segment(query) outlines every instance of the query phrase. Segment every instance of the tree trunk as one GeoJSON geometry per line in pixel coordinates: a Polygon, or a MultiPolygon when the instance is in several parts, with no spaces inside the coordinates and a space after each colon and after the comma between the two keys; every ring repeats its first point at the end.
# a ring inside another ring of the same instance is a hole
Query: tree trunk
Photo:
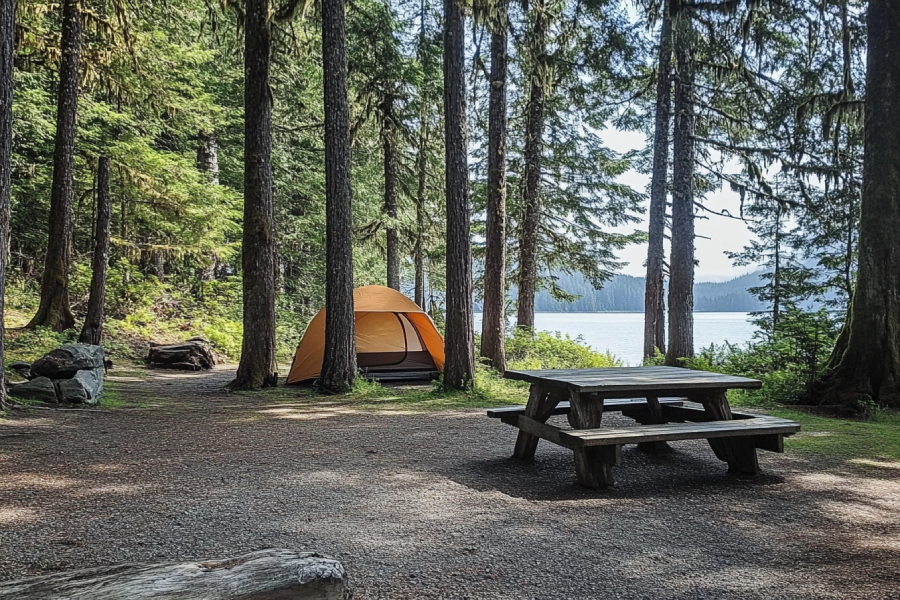
{"type": "Polygon", "coordinates": [[[868,11],[868,37],[863,180],[858,246],[859,263],[855,290],[843,331],[830,359],[833,370],[830,380],[831,387],[825,395],[825,402],[837,401],[863,409],[869,400],[884,405],[900,406],[900,243],[896,240],[900,227],[900,136],[900,123],[895,106],[900,90],[900,6],[889,0],[870,0],[868,11]]]}
{"type": "Polygon", "coordinates": [[[657,351],[665,353],[665,299],[664,276],[665,251],[664,246],[666,217],[669,139],[672,84],[671,77],[672,31],[671,20],[667,14],[663,21],[660,34],[653,162],[649,215],[649,238],[645,295],[644,352],[645,359],[654,356],[657,351]]]}
{"type": "Polygon", "coordinates": [[[694,210],[693,199],[694,141],[693,70],[691,48],[693,32],[689,13],[674,14],[674,45],[676,60],[675,87],[675,114],[672,217],[669,293],[669,339],[666,365],[676,365],[693,356],[694,210]]]}
{"type": "Polygon", "coordinates": [[[242,353],[235,380],[230,383],[230,389],[254,389],[277,386],[277,367],[275,351],[275,251],[271,151],[271,98],[269,86],[269,75],[271,35],[268,10],[268,0],[248,0],[245,4],[245,52],[244,203],[242,257],[243,321],[242,353]]]}
{"type": "Polygon", "coordinates": [[[209,182],[215,185],[219,184],[218,143],[217,136],[211,132],[207,132],[200,130],[198,134],[197,159],[197,167],[199,171],[207,175],[209,182]]]}
{"type": "Polygon", "coordinates": [[[79,88],[80,50],[82,31],[81,15],[77,0],[65,0],[63,7],[63,26],[61,46],[60,79],[58,98],[57,127],[54,152],[54,166],[51,193],[47,252],[41,284],[41,299],[37,313],[28,324],[28,328],[43,326],[56,331],[63,331],[74,326],[75,320],[69,304],[68,285],[69,253],[69,242],[72,226],[74,152],[79,88]]]}
{"type": "Polygon", "coordinates": [[[92,274],[87,312],[86,318],[78,342],[85,344],[100,345],[103,325],[107,275],[110,246],[111,203],[109,182],[110,170],[110,157],[100,156],[98,163],[96,234],[94,250],[92,261],[92,274]]]}
{"type": "Polygon", "coordinates": [[[284,549],[266,549],[224,559],[177,563],[148,564],[130,563],[67,571],[0,583],[0,600],[44,600],[65,598],[69,600],[173,600],[211,598],[222,600],[344,600],[350,597],[349,585],[342,564],[327,556],[284,549]]]}
{"type": "Polygon", "coordinates": [[[345,49],[345,17],[343,0],[322,0],[322,34],[324,73],[326,204],[326,320],[324,358],[319,384],[322,390],[329,393],[342,393],[352,388],[356,372],[355,326],[353,297],[352,229],[349,110],[347,91],[347,67],[345,49]]]}
{"type": "MultiPolygon", "coordinates": [[[[14,24],[15,0],[0,0],[0,366],[5,366],[5,276],[7,264],[9,236],[12,141],[13,66],[14,54],[14,24]]],[[[2,367],[0,369],[0,408],[4,408],[7,403],[6,382],[2,367]]]]}
{"type": "Polygon", "coordinates": [[[444,56],[445,172],[447,222],[446,227],[446,306],[444,386],[450,389],[462,389],[474,384],[474,347],[470,225],[470,210],[468,192],[467,140],[465,94],[464,14],[461,0],[444,0],[444,56]]]}
{"type": "Polygon", "coordinates": [[[530,92],[526,110],[526,130],[524,154],[524,191],[523,195],[524,215],[520,229],[517,326],[524,329],[534,329],[534,298],[536,291],[537,273],[538,232],[540,224],[542,207],[540,191],[542,141],[544,118],[545,88],[543,64],[546,51],[546,8],[544,0],[537,0],[534,7],[535,19],[533,32],[535,56],[532,57],[532,71],[529,76],[530,82],[530,92]]]}
{"type": "Polygon", "coordinates": [[[424,309],[425,305],[425,241],[426,213],[425,200],[427,177],[427,161],[426,148],[428,141],[428,127],[423,108],[419,146],[417,160],[417,167],[418,185],[416,201],[416,225],[417,233],[414,259],[415,267],[414,299],[417,305],[424,309]]]}
{"type": "MultiPolygon", "coordinates": [[[[200,130],[198,134],[197,155],[197,167],[200,172],[206,175],[208,182],[214,185],[219,185],[218,142],[216,134],[200,130]]],[[[212,253],[209,257],[209,264],[200,268],[198,275],[200,282],[215,280],[216,268],[216,255],[212,253]]],[[[201,282],[201,295],[203,290],[201,282]]]]}
{"type": "Polygon", "coordinates": [[[398,215],[398,201],[396,187],[396,125],[394,121],[394,98],[388,93],[382,101],[381,110],[383,120],[382,131],[384,182],[384,210],[389,221],[386,231],[387,277],[387,287],[400,291],[400,259],[399,236],[396,226],[396,222],[398,215]]]}
{"type": "Polygon", "coordinates": [[[506,367],[505,350],[506,246],[506,100],[507,60],[507,0],[501,0],[497,7],[497,13],[491,40],[491,65],[489,107],[488,187],[486,229],[483,322],[481,345],[481,356],[490,360],[493,367],[502,373],[506,367]]]}
{"type": "MultiPolygon", "coordinates": [[[[415,280],[414,285],[414,300],[419,307],[425,309],[425,258],[426,200],[427,170],[427,150],[429,137],[428,90],[423,77],[423,82],[419,91],[420,97],[420,132],[416,162],[417,178],[416,215],[416,239],[414,257],[415,280]]],[[[426,16],[426,0],[422,0],[420,7],[420,30],[418,44],[418,58],[424,69],[426,32],[425,24],[426,16]]]]}

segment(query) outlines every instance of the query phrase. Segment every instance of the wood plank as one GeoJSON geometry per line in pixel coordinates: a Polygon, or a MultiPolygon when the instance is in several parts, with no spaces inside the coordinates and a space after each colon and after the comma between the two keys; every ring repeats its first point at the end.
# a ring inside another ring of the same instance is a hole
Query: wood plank
{"type": "MultiPolygon", "coordinates": [[[[674,405],[663,405],[663,411],[667,421],[672,422],[700,422],[717,420],[704,410],[702,405],[694,403],[689,403],[685,405],[678,406],[674,405]]],[[[732,418],[736,420],[742,420],[755,418],[763,416],[751,413],[731,411],[732,418]]]]}
{"type": "Polygon", "coordinates": [[[601,445],[634,444],[642,442],[687,440],[769,435],[775,434],[790,435],[800,430],[800,425],[792,421],[771,417],[761,417],[749,420],[713,421],[714,422],[653,425],[647,425],[625,428],[596,428],[588,430],[560,431],[560,438],[562,442],[586,446],[601,445]]]}
{"type": "Polygon", "coordinates": [[[575,448],[567,441],[563,441],[560,434],[563,430],[557,427],[540,422],[526,416],[517,416],[517,426],[519,429],[537,437],[564,447],[572,449],[575,448]]]}
{"type": "Polygon", "coordinates": [[[523,371],[509,370],[504,374],[505,378],[539,383],[551,387],[563,387],[581,392],[598,392],[604,394],[628,392],[635,396],[653,395],[652,392],[663,390],[670,393],[655,395],[677,395],[678,391],[716,389],[758,389],[762,384],[758,380],[722,374],[672,367],[621,367],[617,368],[585,369],[558,369],[523,371]]]}
{"type": "MultiPolygon", "coordinates": [[[[631,398],[629,399],[609,399],[603,401],[603,408],[605,412],[612,412],[634,409],[647,408],[647,403],[646,399],[640,398],[631,398]]],[[[511,407],[500,407],[486,410],[489,418],[502,418],[512,415],[524,415],[526,406],[513,406],[511,407]]],[[[659,404],[667,406],[682,406],[686,399],[677,397],[670,397],[668,398],[659,398],[659,404]]],[[[551,415],[559,415],[568,414],[571,410],[569,401],[560,401],[551,415]]]]}

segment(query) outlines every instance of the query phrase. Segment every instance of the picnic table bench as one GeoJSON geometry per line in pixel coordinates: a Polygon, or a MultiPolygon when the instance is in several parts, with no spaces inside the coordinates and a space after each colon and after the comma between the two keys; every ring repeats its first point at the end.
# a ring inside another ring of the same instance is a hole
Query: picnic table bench
{"type": "Polygon", "coordinates": [[[517,427],[519,431],[513,456],[522,460],[533,460],[539,439],[543,439],[573,450],[578,481],[586,487],[597,488],[615,483],[611,467],[620,464],[622,446],[626,444],[653,445],[678,440],[707,439],[716,456],[728,464],[729,472],[754,475],[760,472],[756,449],[783,452],[783,437],[800,431],[800,424],[786,419],[732,411],[725,396],[728,389],[755,389],[761,387],[760,380],[672,367],[625,367],[592,369],[519,371],[506,371],[505,378],[531,382],[528,404],[524,407],[508,407],[488,410],[488,416],[517,427]],[[603,411],[618,411],[641,424],[633,427],[601,427],[603,411]],[[546,424],[551,416],[566,414],[572,430],[546,424]]]}

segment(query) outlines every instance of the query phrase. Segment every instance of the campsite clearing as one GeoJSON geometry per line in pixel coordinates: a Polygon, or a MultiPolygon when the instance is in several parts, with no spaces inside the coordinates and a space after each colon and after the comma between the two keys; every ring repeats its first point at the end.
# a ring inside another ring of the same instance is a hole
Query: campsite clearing
{"type": "MultiPolygon", "coordinates": [[[[130,378],[109,377],[122,408],[92,412],[37,410],[0,422],[0,578],[127,561],[171,561],[232,555],[264,547],[286,547],[330,553],[344,563],[361,599],[449,598],[506,599],[609,597],[634,598],[893,598],[900,586],[900,462],[873,455],[868,461],[794,451],[759,456],[765,473],[751,480],[729,477],[703,441],[675,442],[673,454],[652,457],[626,447],[618,486],[600,491],[581,489],[574,481],[571,452],[549,444],[528,467],[508,459],[517,430],[499,426],[480,410],[425,412],[395,401],[383,410],[360,409],[362,402],[310,396],[292,388],[249,394],[227,394],[222,388],[233,374],[232,366],[199,375],[165,372],[130,378]]],[[[787,440],[825,439],[822,430],[787,440]]]]}

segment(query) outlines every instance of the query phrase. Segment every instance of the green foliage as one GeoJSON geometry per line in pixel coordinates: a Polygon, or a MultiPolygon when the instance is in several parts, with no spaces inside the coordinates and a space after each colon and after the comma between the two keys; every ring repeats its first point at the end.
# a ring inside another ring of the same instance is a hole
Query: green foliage
{"type": "Polygon", "coordinates": [[[556,369],[595,368],[621,366],[621,362],[611,354],[598,352],[585,345],[581,337],[573,339],[567,334],[542,332],[531,332],[516,328],[506,340],[507,360],[509,369],[556,369]]]}
{"type": "MultiPolygon", "coordinates": [[[[783,315],[775,332],[743,347],[729,344],[702,349],[696,356],[686,361],[686,367],[695,369],[720,372],[759,379],[764,383],[760,390],[735,390],[729,393],[737,402],[750,405],[769,406],[788,404],[813,404],[815,399],[810,396],[816,383],[824,372],[826,363],[839,331],[839,322],[823,308],[816,312],[805,312],[790,306],[783,315]]],[[[661,360],[654,358],[644,364],[662,364],[661,360]]]]}

